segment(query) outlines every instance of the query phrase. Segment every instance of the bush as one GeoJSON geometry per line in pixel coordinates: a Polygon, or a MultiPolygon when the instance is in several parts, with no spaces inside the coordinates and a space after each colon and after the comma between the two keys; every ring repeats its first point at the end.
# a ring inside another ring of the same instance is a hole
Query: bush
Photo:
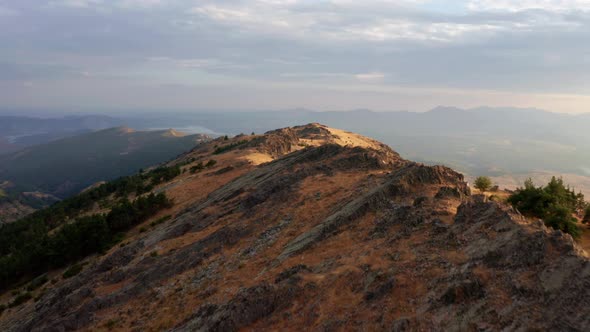
{"type": "Polygon", "coordinates": [[[590,206],[587,206],[585,209],[584,217],[583,219],[583,223],[590,223],[590,206]]]}
{"type": "Polygon", "coordinates": [[[78,263],[71,266],[62,274],[63,279],[67,279],[74,276],[78,274],[82,271],[83,267],[83,265],[78,263]]]}
{"type": "Polygon", "coordinates": [[[247,143],[249,142],[246,140],[240,140],[240,141],[226,145],[227,146],[218,147],[214,150],[213,154],[216,155],[224,153],[232,150],[238,147],[247,143]]]}
{"type": "Polygon", "coordinates": [[[545,224],[555,229],[558,229],[562,231],[571,235],[575,238],[579,238],[581,232],[577,225],[576,219],[572,216],[572,212],[567,208],[563,206],[555,206],[550,211],[545,219],[545,224]]]}
{"type": "Polygon", "coordinates": [[[26,291],[32,291],[40,287],[49,281],[47,275],[43,275],[39,277],[30,282],[26,289],[28,290],[26,291]]]}
{"type": "Polygon", "coordinates": [[[190,168],[190,172],[193,174],[200,171],[204,169],[205,167],[202,162],[199,162],[197,165],[193,166],[190,168]]]}
{"type": "Polygon", "coordinates": [[[485,176],[480,176],[475,179],[474,186],[477,189],[483,192],[484,192],[490,189],[492,185],[492,182],[490,178],[485,176]]]}
{"type": "Polygon", "coordinates": [[[577,239],[580,235],[580,230],[577,225],[577,221],[573,216],[576,211],[587,206],[581,193],[576,194],[573,190],[565,186],[562,179],[553,178],[545,187],[536,187],[533,183],[531,179],[526,180],[523,188],[518,188],[515,193],[508,198],[508,202],[516,208],[522,213],[526,215],[543,219],[546,225],[570,234],[577,239]]]}
{"type": "Polygon", "coordinates": [[[150,223],[150,226],[153,227],[154,227],[167,221],[171,219],[172,217],[171,215],[167,215],[165,216],[160,218],[150,223]]]}
{"type": "Polygon", "coordinates": [[[17,296],[9,305],[10,308],[12,308],[20,305],[24,303],[25,303],[31,299],[32,299],[32,296],[30,292],[26,292],[17,296]]]}

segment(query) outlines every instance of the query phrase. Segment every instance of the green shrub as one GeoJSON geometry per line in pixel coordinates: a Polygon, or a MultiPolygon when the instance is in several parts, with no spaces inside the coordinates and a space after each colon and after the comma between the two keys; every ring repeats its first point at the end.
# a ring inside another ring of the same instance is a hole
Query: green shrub
{"type": "Polygon", "coordinates": [[[590,223],[590,206],[588,206],[583,210],[585,211],[584,214],[583,223],[590,223]]]}
{"type": "Polygon", "coordinates": [[[25,303],[31,299],[32,299],[32,296],[30,292],[26,292],[17,296],[9,305],[10,308],[12,308],[20,305],[24,303],[25,303]]]}
{"type": "Polygon", "coordinates": [[[238,147],[247,143],[248,143],[248,140],[240,140],[240,141],[226,145],[227,146],[218,147],[214,150],[213,154],[216,155],[224,153],[232,150],[238,147]]]}
{"type": "Polygon", "coordinates": [[[110,320],[105,323],[105,327],[109,330],[110,330],[114,329],[117,324],[117,321],[113,319],[110,320]]]}
{"type": "Polygon", "coordinates": [[[166,215],[150,223],[150,226],[153,227],[154,227],[167,221],[171,219],[172,216],[170,215],[166,215]]]}
{"type": "Polygon", "coordinates": [[[47,275],[43,275],[31,281],[27,287],[27,291],[32,291],[40,287],[49,281],[47,275]]]}
{"type": "Polygon", "coordinates": [[[205,167],[202,162],[199,162],[197,165],[193,166],[190,168],[190,172],[193,174],[200,171],[204,169],[205,167]]]}
{"type": "Polygon", "coordinates": [[[78,274],[82,271],[83,267],[83,265],[78,263],[69,267],[62,275],[63,278],[66,279],[70,278],[78,274]]]}
{"type": "Polygon", "coordinates": [[[45,295],[46,289],[44,288],[38,295],[34,297],[34,301],[37,302],[45,295]]]}
{"type": "Polygon", "coordinates": [[[492,182],[490,178],[485,176],[479,176],[481,177],[477,177],[474,182],[474,187],[479,190],[483,192],[484,192],[490,189],[492,185],[492,182]]]}
{"type": "Polygon", "coordinates": [[[517,191],[508,198],[508,202],[518,209],[523,214],[543,219],[546,225],[570,234],[575,238],[579,238],[581,231],[577,225],[577,221],[573,216],[575,212],[587,206],[581,193],[576,194],[573,190],[565,186],[562,179],[553,178],[546,186],[536,187],[533,183],[531,179],[526,180],[523,188],[518,188],[517,191]]]}

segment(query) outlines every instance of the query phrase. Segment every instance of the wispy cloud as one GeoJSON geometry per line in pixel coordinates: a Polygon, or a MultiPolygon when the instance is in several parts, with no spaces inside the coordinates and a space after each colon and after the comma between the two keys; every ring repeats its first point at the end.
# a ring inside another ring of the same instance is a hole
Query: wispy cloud
{"type": "Polygon", "coordinates": [[[385,74],[377,72],[369,72],[371,73],[366,73],[356,74],[355,77],[358,80],[364,82],[374,82],[381,81],[385,78],[385,74]]]}
{"type": "Polygon", "coordinates": [[[54,0],[49,2],[49,5],[57,7],[61,6],[65,7],[84,8],[90,8],[99,5],[100,5],[104,2],[101,0],[54,0]]]}
{"type": "Polygon", "coordinates": [[[528,10],[535,10],[555,12],[589,11],[590,11],[590,0],[520,0],[516,1],[510,0],[471,0],[468,5],[468,9],[479,11],[501,11],[516,12],[528,10]]]}

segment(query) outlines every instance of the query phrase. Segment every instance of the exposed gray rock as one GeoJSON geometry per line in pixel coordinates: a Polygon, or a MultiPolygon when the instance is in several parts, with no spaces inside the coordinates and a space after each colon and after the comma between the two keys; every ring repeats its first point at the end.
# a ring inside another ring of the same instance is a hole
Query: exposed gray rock
{"type": "Polygon", "coordinates": [[[247,326],[257,320],[270,315],[276,311],[289,306],[292,300],[300,290],[299,286],[291,285],[285,285],[275,286],[264,283],[259,285],[241,290],[236,296],[225,304],[221,305],[208,304],[201,307],[192,318],[173,331],[236,331],[242,327],[247,326]]]}

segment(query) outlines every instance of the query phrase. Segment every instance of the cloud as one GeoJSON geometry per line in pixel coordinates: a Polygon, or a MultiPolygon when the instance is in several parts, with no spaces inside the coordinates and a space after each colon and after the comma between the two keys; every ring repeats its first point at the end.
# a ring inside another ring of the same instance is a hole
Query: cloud
{"type": "MultiPolygon", "coordinates": [[[[0,41],[4,47],[0,59],[0,82],[31,81],[36,89],[44,86],[41,81],[65,82],[69,80],[98,91],[102,88],[122,91],[138,84],[152,84],[156,86],[248,86],[267,85],[286,89],[277,95],[290,93],[285,83],[316,87],[314,91],[332,91],[338,85],[367,89],[402,87],[422,91],[457,90],[457,104],[471,99],[469,91],[496,91],[512,95],[590,96],[590,44],[585,42],[590,39],[590,0],[519,1],[497,0],[362,0],[165,0],[32,0],[0,1],[0,41]],[[16,13],[20,24],[7,17],[16,13]]],[[[248,96],[255,101],[264,100],[267,96],[261,93],[248,96]]],[[[532,105],[543,108],[548,99],[538,98],[536,102],[532,105]]],[[[478,92],[479,100],[490,102],[478,92]]],[[[179,96],[186,91],[178,89],[179,96]]]]}
{"type": "Polygon", "coordinates": [[[468,5],[468,9],[479,11],[501,11],[516,12],[528,10],[537,10],[555,12],[588,11],[590,11],[590,0],[520,0],[516,1],[510,0],[471,0],[468,5]]]}
{"type": "Polygon", "coordinates": [[[142,8],[144,9],[148,8],[152,8],[164,5],[164,1],[162,0],[119,0],[121,1],[117,4],[121,7],[124,8],[142,8]]]}
{"type": "Polygon", "coordinates": [[[0,17],[6,16],[4,17],[10,16],[14,16],[18,15],[18,11],[17,11],[13,9],[8,8],[0,6],[0,17]]]}
{"type": "Polygon", "coordinates": [[[36,79],[40,80],[57,79],[72,75],[77,71],[73,67],[62,65],[30,63],[0,63],[0,81],[31,81],[36,79]]]}
{"type": "Polygon", "coordinates": [[[101,0],[57,0],[53,1],[50,1],[49,4],[51,6],[61,6],[65,7],[82,8],[88,8],[97,6],[102,4],[104,2],[101,0]]]}
{"type": "Polygon", "coordinates": [[[107,0],[109,1],[101,0],[53,0],[48,3],[53,7],[66,7],[82,9],[86,8],[95,9],[144,9],[151,8],[162,5],[164,2],[161,0],[107,0]]]}
{"type": "Polygon", "coordinates": [[[381,81],[385,78],[385,74],[377,72],[369,72],[371,73],[366,73],[356,74],[355,77],[358,80],[362,82],[372,82],[381,81]]]}
{"type": "Polygon", "coordinates": [[[444,20],[425,21],[424,19],[410,19],[403,15],[409,4],[421,3],[425,1],[386,2],[372,1],[363,2],[363,6],[359,6],[357,2],[337,0],[319,3],[313,6],[299,1],[266,1],[258,0],[241,3],[230,2],[223,5],[204,4],[191,8],[188,12],[230,27],[238,28],[244,31],[280,35],[292,38],[325,40],[367,40],[371,41],[410,40],[442,42],[454,40],[466,36],[487,34],[491,32],[510,29],[509,25],[490,22],[479,23],[469,22],[455,22],[444,20]]]}

